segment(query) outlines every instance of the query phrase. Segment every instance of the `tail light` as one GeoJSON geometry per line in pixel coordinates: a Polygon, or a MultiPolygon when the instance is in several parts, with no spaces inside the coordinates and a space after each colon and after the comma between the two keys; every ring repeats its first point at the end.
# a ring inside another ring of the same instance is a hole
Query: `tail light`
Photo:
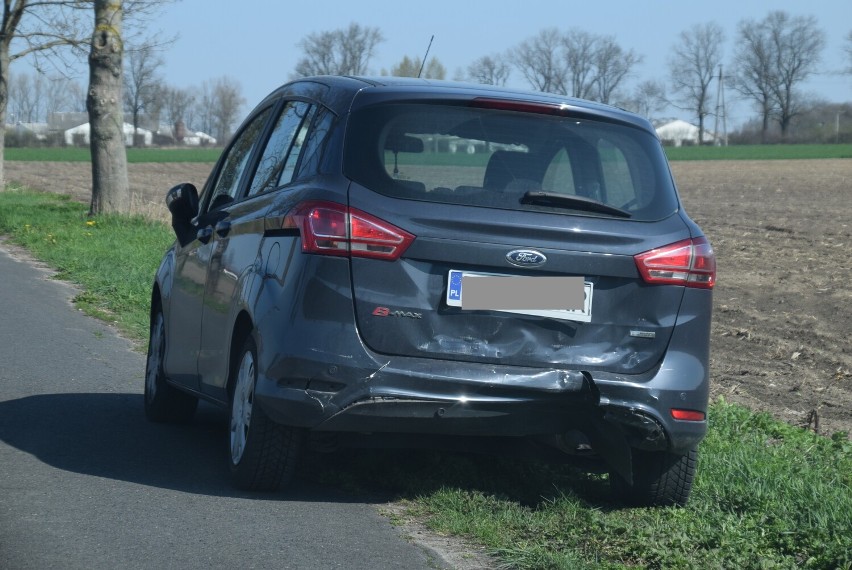
{"type": "Polygon", "coordinates": [[[299,229],[302,240],[302,252],[319,254],[372,258],[387,260],[394,260],[400,257],[416,236],[362,211],[332,202],[310,201],[299,204],[284,218],[283,229],[299,229]]]}
{"type": "Polygon", "coordinates": [[[667,284],[684,285],[688,287],[712,289],[716,279],[716,268],[715,255],[708,241],[703,237],[685,240],[635,255],[634,258],[639,271],[645,282],[655,284],[667,284]]]}

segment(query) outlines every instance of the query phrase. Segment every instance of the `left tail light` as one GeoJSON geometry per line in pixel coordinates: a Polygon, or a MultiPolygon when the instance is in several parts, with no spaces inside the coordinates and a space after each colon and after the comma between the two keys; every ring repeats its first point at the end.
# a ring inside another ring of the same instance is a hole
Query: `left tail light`
{"type": "Polygon", "coordinates": [[[413,241],[415,236],[385,221],[360,210],[334,202],[318,201],[307,201],[299,204],[284,218],[283,229],[299,229],[302,240],[302,251],[316,254],[359,257],[387,260],[397,260],[413,241]]]}
{"type": "Polygon", "coordinates": [[[713,250],[706,238],[700,237],[681,241],[638,254],[634,256],[637,267],[645,282],[653,284],[671,284],[697,288],[712,289],[716,280],[716,262],[713,250]]]}

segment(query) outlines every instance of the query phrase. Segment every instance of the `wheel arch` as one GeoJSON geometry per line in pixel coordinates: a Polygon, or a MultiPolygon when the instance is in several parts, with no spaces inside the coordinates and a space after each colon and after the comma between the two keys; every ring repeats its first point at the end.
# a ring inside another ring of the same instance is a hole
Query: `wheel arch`
{"type": "Polygon", "coordinates": [[[171,287],[173,275],[175,251],[173,246],[165,254],[157,270],[152,287],[149,318],[152,324],[157,306],[165,313],[171,291],[171,287]]]}
{"type": "Polygon", "coordinates": [[[158,309],[162,309],[163,302],[160,288],[159,283],[156,282],[153,284],[150,302],[149,319],[149,324],[153,325],[154,317],[158,309]]]}
{"type": "MultiPolygon", "coordinates": [[[[251,334],[254,329],[254,323],[247,311],[243,310],[236,316],[231,336],[228,361],[230,372],[234,370],[240,355],[240,351],[247,337],[251,334]]],[[[232,373],[229,373],[228,382],[226,387],[229,400],[233,396],[234,378],[232,373]]]]}

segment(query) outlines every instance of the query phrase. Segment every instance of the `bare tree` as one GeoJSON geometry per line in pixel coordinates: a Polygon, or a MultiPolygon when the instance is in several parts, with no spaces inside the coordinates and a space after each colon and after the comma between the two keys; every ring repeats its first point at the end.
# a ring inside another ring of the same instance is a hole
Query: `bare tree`
{"type": "Polygon", "coordinates": [[[213,82],[202,96],[202,103],[208,104],[209,124],[220,144],[225,144],[230,137],[239,117],[241,109],[245,102],[239,82],[227,76],[223,76],[213,81],[213,82]]]}
{"type": "MultiPolygon", "coordinates": [[[[446,78],[446,69],[437,58],[432,57],[426,65],[415,56],[410,58],[405,55],[402,60],[397,64],[391,67],[389,75],[399,77],[421,77],[441,80],[446,78]]],[[[388,75],[388,71],[382,70],[382,75],[388,75]]]]}
{"type": "Polygon", "coordinates": [[[377,45],[384,39],[379,29],[372,27],[363,27],[356,23],[351,23],[348,28],[309,34],[297,44],[303,51],[304,55],[298,62],[295,69],[295,76],[301,77],[315,75],[362,75],[367,73],[367,67],[377,45]]]}
{"type": "Polygon", "coordinates": [[[124,75],[124,105],[126,110],[130,112],[134,131],[133,146],[138,146],[140,142],[138,134],[140,116],[143,112],[149,115],[157,115],[162,104],[162,84],[161,79],[157,74],[159,69],[163,64],[163,60],[157,52],[155,46],[149,44],[124,52],[128,54],[124,75]]]}
{"type": "Polygon", "coordinates": [[[28,74],[15,74],[10,77],[8,92],[8,99],[9,117],[12,123],[19,122],[33,122],[34,118],[38,115],[40,92],[39,86],[35,85],[36,81],[28,74]]]}
{"type": "Polygon", "coordinates": [[[782,138],[786,136],[791,120],[803,110],[801,95],[797,87],[815,72],[825,45],[825,34],[818,26],[814,16],[802,16],[792,17],[784,11],[773,11],[762,21],[769,34],[775,55],[775,68],[772,88],[777,108],[777,118],[781,128],[782,138]]]}
{"type": "Polygon", "coordinates": [[[181,132],[181,124],[183,129],[192,124],[192,110],[195,102],[195,98],[190,90],[186,89],[174,88],[165,87],[163,97],[163,108],[166,114],[166,118],[172,127],[175,141],[179,143],[181,142],[185,133],[181,132]]]}
{"type": "Polygon", "coordinates": [[[637,85],[632,96],[622,104],[626,108],[649,119],[650,120],[654,114],[658,113],[668,106],[668,102],[666,97],[665,86],[663,82],[651,80],[645,80],[637,85]]]}
{"type": "Polygon", "coordinates": [[[484,56],[479,58],[469,65],[467,69],[467,79],[478,83],[491,85],[504,86],[510,75],[511,69],[506,61],[506,57],[499,54],[488,56],[484,56]]]}
{"type": "Polygon", "coordinates": [[[678,43],[672,48],[673,54],[669,62],[670,74],[674,92],[680,95],[680,101],[684,108],[694,112],[699,122],[699,144],[703,144],[705,129],[705,119],[710,113],[710,86],[714,73],[722,58],[722,44],[724,40],[724,31],[715,21],[702,24],[697,24],[688,30],[681,32],[678,43]]]}
{"type": "Polygon", "coordinates": [[[513,63],[526,79],[532,88],[540,91],[561,94],[567,94],[568,70],[564,60],[560,53],[563,43],[563,36],[556,27],[540,30],[539,34],[523,42],[511,51],[510,58],[513,63]]]}
{"type": "Polygon", "coordinates": [[[92,36],[89,60],[90,77],[87,102],[90,124],[90,146],[92,158],[92,176],[93,182],[90,214],[128,212],[130,204],[130,195],[126,164],[126,154],[123,132],[123,115],[121,106],[123,41],[122,34],[123,14],[121,1],[112,0],[94,0],[95,27],[92,36]]]}
{"type": "Polygon", "coordinates": [[[614,37],[599,37],[593,60],[595,68],[596,100],[606,104],[611,104],[615,93],[625,78],[630,75],[634,67],[642,61],[642,57],[631,50],[625,51],[616,43],[614,37]]]}
{"type": "Polygon", "coordinates": [[[212,83],[205,80],[197,91],[198,95],[193,106],[193,113],[196,118],[192,124],[197,128],[207,134],[214,135],[214,121],[212,112],[214,104],[212,83]]]}
{"type": "Polygon", "coordinates": [[[848,66],[845,73],[852,74],[852,30],[846,35],[845,45],[844,49],[847,55],[848,61],[848,66]]]}
{"type": "Polygon", "coordinates": [[[597,45],[599,41],[597,37],[585,31],[577,29],[567,31],[563,38],[563,55],[568,71],[568,82],[569,88],[567,93],[574,97],[586,99],[592,99],[597,78],[595,72],[597,45]]]}
{"type": "Polygon", "coordinates": [[[85,111],[85,95],[84,90],[78,82],[67,77],[59,75],[57,76],[49,77],[46,83],[45,98],[45,118],[48,119],[52,114],[64,111],[85,111]]]}
{"type": "Polygon", "coordinates": [[[761,136],[762,142],[767,142],[770,120],[776,109],[776,103],[773,93],[776,55],[774,45],[765,26],[752,20],[744,20],[738,24],[738,34],[734,59],[734,71],[732,82],[734,89],[748,99],[754,102],[761,116],[762,125],[761,136]]]}
{"type": "Polygon", "coordinates": [[[4,189],[3,149],[5,145],[5,130],[10,78],[9,71],[11,62],[28,55],[37,56],[42,53],[53,54],[57,48],[68,45],[77,45],[85,41],[80,26],[79,12],[73,8],[76,2],[57,0],[4,0],[2,16],[0,23],[0,192],[4,189]],[[12,50],[13,42],[16,49],[12,50]]]}
{"type": "Polygon", "coordinates": [[[738,46],[735,58],[736,72],[734,80],[734,87],[747,98],[754,102],[761,114],[762,124],[762,140],[766,142],[770,119],[775,117],[781,129],[782,137],[786,137],[793,118],[802,113],[804,106],[798,86],[815,72],[825,45],[825,36],[813,17],[792,17],[782,11],[773,11],[759,22],[748,20],[741,22],[738,29],[738,46]]]}
{"type": "Polygon", "coordinates": [[[610,103],[616,91],[642,58],[631,50],[624,51],[612,37],[595,35],[579,29],[571,29],[563,33],[553,27],[541,31],[538,35],[524,42],[512,51],[511,60],[534,89],[610,103]]]}

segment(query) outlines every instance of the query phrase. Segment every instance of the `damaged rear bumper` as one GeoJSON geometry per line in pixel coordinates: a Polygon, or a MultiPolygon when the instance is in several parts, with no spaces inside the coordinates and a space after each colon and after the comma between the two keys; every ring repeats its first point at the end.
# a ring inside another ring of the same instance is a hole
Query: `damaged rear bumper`
{"type": "Polygon", "coordinates": [[[703,372],[692,389],[686,390],[681,376],[673,390],[663,362],[643,375],[621,375],[554,369],[548,370],[399,357],[392,357],[371,370],[348,367],[344,363],[311,365],[304,360],[281,363],[289,371],[313,371],[312,375],[277,381],[262,377],[257,386],[257,401],[275,421],[319,431],[494,436],[526,436],[558,434],[576,430],[585,434],[598,450],[633,447],[652,450],[685,451],[698,444],[706,432],[706,422],[686,422],[674,420],[669,412],[672,407],[706,410],[707,394],[703,372]]]}

